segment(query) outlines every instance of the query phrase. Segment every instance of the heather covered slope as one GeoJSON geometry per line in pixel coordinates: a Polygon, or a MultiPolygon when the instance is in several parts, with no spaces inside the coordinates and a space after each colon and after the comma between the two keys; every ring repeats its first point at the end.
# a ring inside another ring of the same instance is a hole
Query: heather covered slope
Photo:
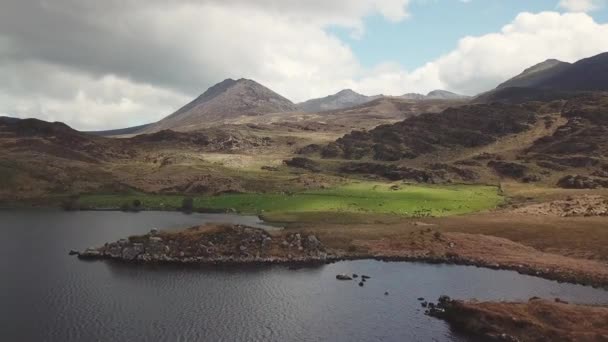
{"type": "Polygon", "coordinates": [[[368,131],[355,131],[325,146],[319,154],[324,158],[353,161],[342,163],[342,172],[379,175],[392,179],[408,179],[417,181],[430,182],[453,180],[474,182],[495,181],[502,179],[513,179],[524,182],[540,182],[567,187],[602,187],[608,184],[605,180],[608,175],[608,145],[606,141],[608,125],[608,94],[597,93],[589,95],[581,95],[573,99],[548,102],[532,102],[516,105],[496,103],[471,105],[448,109],[440,113],[419,115],[391,125],[383,125],[368,131]],[[568,180],[566,176],[576,177],[568,180]]]}

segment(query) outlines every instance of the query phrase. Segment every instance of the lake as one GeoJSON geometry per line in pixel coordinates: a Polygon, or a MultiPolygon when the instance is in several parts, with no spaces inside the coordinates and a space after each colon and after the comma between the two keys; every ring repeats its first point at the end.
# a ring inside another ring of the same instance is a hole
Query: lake
{"type": "Polygon", "coordinates": [[[67,254],[69,250],[101,245],[130,235],[146,233],[152,228],[175,229],[210,222],[238,223],[264,226],[257,218],[223,214],[185,214],[169,212],[81,212],[0,210],[0,233],[3,241],[0,250],[0,337],[6,341],[333,341],[468,341],[465,337],[453,334],[444,322],[425,316],[418,297],[434,301],[442,294],[461,299],[500,300],[525,300],[533,296],[548,298],[558,297],[571,302],[608,304],[608,291],[570,284],[562,284],[509,271],[498,271],[468,266],[432,265],[417,263],[389,263],[367,260],[342,262],[311,268],[292,270],[282,266],[238,267],[223,268],[161,265],[130,265],[104,261],[83,261],[67,254]],[[339,273],[367,274],[372,277],[363,288],[353,281],[337,281],[334,276],[339,273]]]}

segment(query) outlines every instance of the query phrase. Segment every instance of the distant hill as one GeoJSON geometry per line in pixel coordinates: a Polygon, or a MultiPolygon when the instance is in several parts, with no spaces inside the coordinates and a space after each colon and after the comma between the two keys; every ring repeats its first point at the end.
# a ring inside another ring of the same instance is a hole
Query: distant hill
{"type": "Polygon", "coordinates": [[[349,108],[366,103],[379,98],[383,95],[369,96],[360,94],[350,89],[345,89],[333,95],[331,95],[321,98],[313,99],[297,104],[299,110],[312,113],[349,108]]]}
{"type": "Polygon", "coordinates": [[[108,130],[100,131],[87,131],[86,133],[105,137],[136,134],[139,132],[144,130],[148,127],[152,125],[153,124],[144,124],[142,125],[135,126],[119,129],[108,130]]]}
{"type": "Polygon", "coordinates": [[[465,99],[470,98],[470,96],[463,95],[443,90],[435,90],[428,93],[425,98],[426,100],[433,99],[450,100],[465,99]]]}
{"type": "Polygon", "coordinates": [[[10,117],[4,116],[0,116],[0,123],[5,123],[16,122],[20,120],[19,118],[10,117]]]}
{"type": "Polygon", "coordinates": [[[399,96],[400,98],[410,100],[462,100],[470,98],[469,96],[457,94],[455,93],[443,90],[434,90],[425,95],[417,93],[409,93],[399,96]]]}
{"type": "Polygon", "coordinates": [[[146,133],[169,129],[181,131],[195,130],[242,116],[256,116],[269,113],[288,112],[297,110],[297,108],[291,101],[258,83],[252,80],[246,79],[235,80],[227,79],[210,88],[197,98],[169,116],[139,131],[138,133],[146,133]]]}

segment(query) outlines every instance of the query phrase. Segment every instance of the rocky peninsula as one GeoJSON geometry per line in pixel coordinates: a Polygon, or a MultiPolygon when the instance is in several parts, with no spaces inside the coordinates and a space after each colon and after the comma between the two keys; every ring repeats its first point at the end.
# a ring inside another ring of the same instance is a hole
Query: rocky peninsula
{"type": "Polygon", "coordinates": [[[437,304],[430,305],[426,313],[430,315],[444,320],[449,323],[452,328],[463,333],[476,336],[485,341],[539,342],[544,341],[576,341],[581,342],[608,341],[608,306],[599,306],[571,304],[564,302],[557,298],[551,301],[532,297],[528,302],[519,303],[515,302],[482,302],[453,300],[443,295],[437,304]]]}
{"type": "Polygon", "coordinates": [[[83,259],[108,259],[136,263],[224,264],[278,264],[297,265],[329,263],[342,260],[369,259],[388,261],[414,261],[478,266],[495,269],[508,270],[554,280],[608,288],[608,268],[604,262],[575,258],[543,252],[506,239],[486,235],[436,231],[426,225],[399,239],[374,238],[354,239],[347,246],[324,231],[309,229],[292,229],[272,231],[240,225],[204,225],[177,231],[159,231],[155,229],[146,234],[131,237],[80,251],[70,252],[83,259]]]}

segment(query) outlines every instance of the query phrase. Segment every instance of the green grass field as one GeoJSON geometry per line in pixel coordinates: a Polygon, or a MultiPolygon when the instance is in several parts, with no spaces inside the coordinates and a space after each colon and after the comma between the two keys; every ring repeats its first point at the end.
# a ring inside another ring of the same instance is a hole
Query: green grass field
{"type": "MultiPolygon", "coordinates": [[[[474,185],[455,185],[433,186],[402,185],[396,190],[391,188],[392,184],[369,182],[359,182],[330,189],[305,191],[291,194],[275,193],[260,193],[226,194],[215,196],[202,196],[194,197],[194,210],[208,210],[233,209],[240,213],[251,214],[277,215],[311,213],[345,213],[368,214],[388,214],[404,216],[441,216],[461,214],[493,208],[502,202],[502,197],[498,195],[497,187],[474,185]]],[[[132,194],[134,195],[83,195],[78,202],[85,207],[98,208],[117,208],[136,199],[141,200],[143,208],[168,210],[180,208],[184,196],[168,195],[132,194]]]]}

